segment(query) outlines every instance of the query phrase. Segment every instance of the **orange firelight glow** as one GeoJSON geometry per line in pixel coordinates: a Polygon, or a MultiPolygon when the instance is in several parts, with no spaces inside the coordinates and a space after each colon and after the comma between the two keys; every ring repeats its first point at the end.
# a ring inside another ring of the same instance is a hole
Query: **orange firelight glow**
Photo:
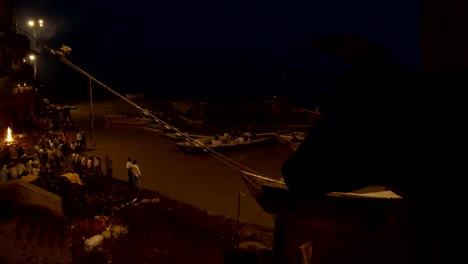
{"type": "Polygon", "coordinates": [[[9,128],[11,127],[8,127],[7,134],[6,142],[13,142],[12,133],[11,129],[9,128]]]}

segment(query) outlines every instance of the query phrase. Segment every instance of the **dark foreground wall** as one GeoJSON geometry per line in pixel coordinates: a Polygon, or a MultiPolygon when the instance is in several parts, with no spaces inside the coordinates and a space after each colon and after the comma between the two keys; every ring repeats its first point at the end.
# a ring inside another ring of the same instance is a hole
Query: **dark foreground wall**
{"type": "Polygon", "coordinates": [[[0,183],[0,263],[71,263],[71,259],[70,242],[67,235],[67,222],[63,215],[61,199],[57,196],[21,180],[10,180],[0,183]]]}
{"type": "Polygon", "coordinates": [[[468,3],[463,0],[448,0],[444,1],[430,0],[424,0],[422,3],[422,67],[423,72],[444,71],[468,71],[468,65],[466,62],[468,59],[468,52],[466,48],[468,44],[468,37],[465,32],[468,21],[468,3]]]}
{"type": "Polygon", "coordinates": [[[323,197],[312,202],[303,203],[299,200],[290,203],[283,209],[277,212],[275,220],[275,243],[274,247],[276,264],[300,264],[304,263],[327,264],[352,263],[369,264],[377,263],[381,264],[402,263],[427,263],[436,264],[447,263],[447,259],[443,258],[443,245],[447,243],[440,235],[433,219],[423,217],[411,204],[401,199],[352,198],[346,197],[323,197]],[[311,251],[309,262],[303,262],[304,257],[301,247],[306,248],[308,243],[311,251]]]}

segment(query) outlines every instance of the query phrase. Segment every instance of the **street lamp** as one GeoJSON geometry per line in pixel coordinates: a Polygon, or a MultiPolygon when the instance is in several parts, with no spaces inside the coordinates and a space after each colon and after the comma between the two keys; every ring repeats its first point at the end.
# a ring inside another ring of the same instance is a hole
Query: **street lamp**
{"type": "MultiPolygon", "coordinates": [[[[32,48],[35,52],[36,48],[36,30],[38,27],[41,28],[44,26],[44,21],[41,19],[36,20],[30,20],[29,19],[28,24],[33,30],[33,48],[32,48]]],[[[37,61],[34,55],[32,55],[28,57],[31,59],[29,60],[33,61],[34,71],[34,79],[37,79],[37,72],[36,61],[37,61]]]]}
{"type": "Polygon", "coordinates": [[[32,27],[33,31],[33,49],[37,48],[36,47],[36,28],[39,27],[41,27],[40,28],[44,26],[44,21],[42,19],[38,19],[40,20],[37,20],[37,26],[35,20],[29,20],[28,23],[29,26],[32,27]]]}
{"type": "Polygon", "coordinates": [[[36,79],[37,75],[36,77],[37,73],[36,62],[36,60],[34,55],[30,55],[29,58],[32,62],[33,60],[34,74],[34,79],[36,79]]]}

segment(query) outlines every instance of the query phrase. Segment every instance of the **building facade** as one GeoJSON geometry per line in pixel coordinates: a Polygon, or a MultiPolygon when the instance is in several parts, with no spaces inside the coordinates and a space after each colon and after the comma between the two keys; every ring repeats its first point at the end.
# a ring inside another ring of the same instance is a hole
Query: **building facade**
{"type": "Polygon", "coordinates": [[[15,0],[2,0],[0,3],[0,92],[5,92],[7,93],[18,90],[18,86],[29,86],[34,85],[35,81],[34,74],[33,61],[34,57],[30,60],[31,55],[37,56],[36,52],[30,48],[30,40],[25,35],[17,34],[14,22],[14,8],[15,0]]]}

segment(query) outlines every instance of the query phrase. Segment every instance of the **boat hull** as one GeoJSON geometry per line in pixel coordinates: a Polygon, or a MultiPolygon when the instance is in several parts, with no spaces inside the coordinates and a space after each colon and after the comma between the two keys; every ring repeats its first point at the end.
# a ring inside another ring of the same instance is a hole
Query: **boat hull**
{"type": "Polygon", "coordinates": [[[144,129],[151,132],[156,132],[160,133],[158,132],[162,132],[165,130],[161,129],[153,128],[145,126],[144,129]]]}
{"type": "Polygon", "coordinates": [[[170,129],[169,129],[163,125],[157,124],[149,124],[145,125],[144,129],[151,132],[155,132],[159,133],[167,131],[170,131],[170,129]]]}
{"type": "Polygon", "coordinates": [[[140,126],[149,124],[154,121],[152,119],[144,118],[134,118],[125,116],[107,115],[105,117],[108,123],[121,125],[125,125],[140,126]]]}
{"type": "Polygon", "coordinates": [[[295,140],[293,140],[293,135],[290,135],[278,134],[274,136],[276,137],[275,138],[281,143],[289,146],[291,150],[296,151],[299,146],[303,141],[304,140],[303,135],[297,135],[297,139],[295,140]]]}
{"type": "Polygon", "coordinates": [[[207,119],[201,120],[191,120],[179,114],[178,116],[185,122],[189,124],[199,125],[204,123],[206,120],[207,119]]]}
{"type": "MultiPolygon", "coordinates": [[[[217,152],[221,152],[236,151],[246,149],[264,144],[270,142],[274,138],[260,138],[262,139],[253,140],[242,143],[232,144],[224,144],[216,146],[212,146],[211,143],[204,144],[205,146],[217,152]]],[[[195,145],[188,142],[182,142],[175,145],[182,151],[187,154],[200,154],[207,153],[204,148],[195,145]]]]}
{"type": "MultiPolygon", "coordinates": [[[[172,139],[179,140],[187,139],[186,138],[184,135],[180,135],[176,133],[168,133],[160,132],[162,135],[170,138],[172,139]]],[[[209,139],[213,138],[212,136],[198,135],[196,135],[184,133],[185,135],[191,137],[189,138],[198,139],[205,139],[203,138],[209,139]]]]}

